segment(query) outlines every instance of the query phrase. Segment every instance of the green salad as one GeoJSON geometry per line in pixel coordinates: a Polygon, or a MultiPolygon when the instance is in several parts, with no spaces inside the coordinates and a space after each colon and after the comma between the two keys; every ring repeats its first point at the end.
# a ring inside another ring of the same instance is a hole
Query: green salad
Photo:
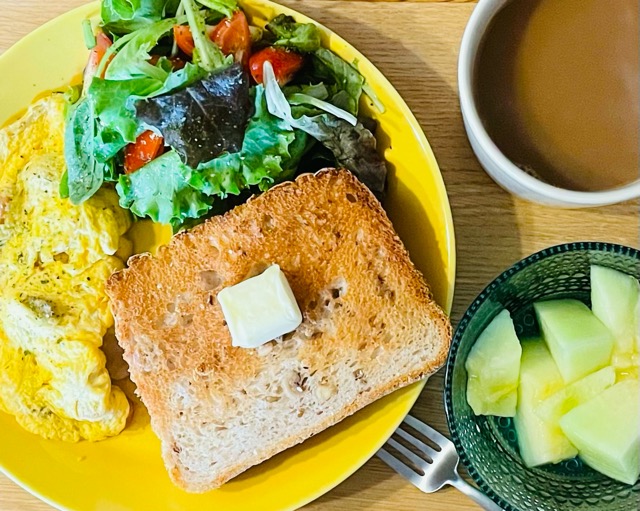
{"type": "Polygon", "coordinates": [[[251,25],[236,0],[102,0],[100,25],[94,29],[87,19],[84,27],[85,39],[90,52],[82,88],[69,108],[65,139],[67,171],[61,183],[61,194],[77,205],[90,198],[101,186],[115,186],[122,206],[137,216],[180,228],[225,211],[254,194],[302,173],[333,165],[349,169],[379,197],[385,192],[386,166],[376,150],[375,122],[358,114],[361,95],[366,93],[378,110],[383,108],[356,67],[322,46],[319,30],[312,24],[302,24],[285,15],[277,16],[263,28],[251,25]]]}

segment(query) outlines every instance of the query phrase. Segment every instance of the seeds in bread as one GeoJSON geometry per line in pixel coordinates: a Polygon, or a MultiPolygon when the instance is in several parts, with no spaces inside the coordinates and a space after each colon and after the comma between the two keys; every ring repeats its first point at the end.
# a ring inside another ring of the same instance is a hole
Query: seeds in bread
{"type": "Polygon", "coordinates": [[[138,392],[149,411],[153,429],[162,441],[163,459],[175,484],[190,492],[203,492],[217,487],[247,469],[325,429],[382,396],[435,372],[445,361],[451,337],[450,323],[432,298],[422,275],[416,270],[377,198],[348,171],[329,169],[275,187],[228,212],[177,236],[154,257],[147,254],[131,258],[129,268],[113,275],[108,284],[117,333],[138,392]],[[297,330],[256,349],[234,348],[216,296],[220,290],[261,272],[277,262],[287,277],[304,317],[297,330]]]}

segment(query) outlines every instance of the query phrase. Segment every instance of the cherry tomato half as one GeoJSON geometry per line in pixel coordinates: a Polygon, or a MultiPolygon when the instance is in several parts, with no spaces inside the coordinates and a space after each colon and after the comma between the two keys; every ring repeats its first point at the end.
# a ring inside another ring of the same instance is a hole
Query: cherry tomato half
{"type": "Polygon", "coordinates": [[[276,79],[281,86],[289,82],[293,77],[296,72],[300,70],[304,62],[304,56],[284,48],[276,47],[267,47],[254,54],[250,57],[249,64],[251,74],[254,80],[258,83],[263,83],[263,66],[265,61],[269,61],[273,68],[276,79]]]}
{"type": "Polygon", "coordinates": [[[161,154],[164,146],[164,141],[163,137],[158,135],[151,130],[147,130],[138,136],[135,143],[128,144],[125,149],[124,168],[126,174],[130,174],[138,170],[161,154]]]}
{"type": "MultiPolygon", "coordinates": [[[[230,18],[224,18],[214,27],[206,26],[206,32],[207,36],[220,47],[221,51],[226,55],[234,55],[235,61],[247,66],[251,48],[251,37],[248,23],[245,15],[242,11],[238,11],[230,18]]],[[[177,45],[187,56],[192,56],[195,46],[192,34],[188,25],[176,25],[174,28],[174,37],[177,45]]]]}
{"type": "Polygon", "coordinates": [[[230,18],[225,18],[217,24],[209,36],[221,49],[224,54],[229,55],[233,54],[236,62],[241,62],[245,67],[248,63],[251,49],[251,37],[248,23],[245,15],[242,11],[238,11],[230,18]]]}
{"type": "MultiPolygon", "coordinates": [[[[96,45],[91,49],[86,67],[84,73],[84,82],[89,83],[96,73],[99,66],[109,47],[113,44],[109,37],[104,32],[100,31],[96,35],[96,45]]],[[[104,78],[106,70],[110,61],[115,55],[112,55],[102,71],[100,78],[104,78]]]]}
{"type": "Polygon", "coordinates": [[[185,25],[175,25],[173,28],[174,38],[178,47],[186,54],[189,56],[192,56],[195,45],[189,26],[185,25]]]}

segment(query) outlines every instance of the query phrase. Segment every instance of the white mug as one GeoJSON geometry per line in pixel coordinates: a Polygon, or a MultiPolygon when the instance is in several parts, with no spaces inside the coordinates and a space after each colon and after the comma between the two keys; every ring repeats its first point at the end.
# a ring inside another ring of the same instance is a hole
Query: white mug
{"type": "Polygon", "coordinates": [[[479,116],[473,90],[475,67],[481,42],[495,14],[511,0],[480,0],[474,10],[463,35],[458,62],[458,84],[461,109],[466,132],[474,152],[482,166],[495,182],[508,191],[526,200],[553,206],[572,208],[601,206],[621,202],[640,197],[640,179],[621,187],[597,192],[587,192],[564,189],[549,184],[535,178],[518,167],[504,155],[488,135],[479,116]]]}

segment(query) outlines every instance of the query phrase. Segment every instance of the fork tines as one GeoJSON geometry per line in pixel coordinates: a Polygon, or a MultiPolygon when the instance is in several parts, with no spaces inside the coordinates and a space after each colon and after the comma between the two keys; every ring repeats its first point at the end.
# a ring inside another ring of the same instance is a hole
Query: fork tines
{"type": "Polygon", "coordinates": [[[436,445],[440,442],[448,440],[427,425],[408,415],[403,422],[393,434],[402,438],[418,452],[415,452],[396,440],[392,437],[387,441],[386,445],[378,453],[379,457],[389,465],[393,464],[392,468],[399,470],[396,465],[397,460],[385,447],[389,446],[390,446],[399,453],[417,469],[420,475],[424,475],[424,472],[428,465],[434,462],[442,448],[435,449],[408,431],[405,426],[408,426],[430,440],[436,445]]]}
{"type": "MultiPolygon", "coordinates": [[[[415,486],[420,487],[421,479],[425,472],[419,473],[399,459],[394,456],[383,447],[377,451],[376,455],[391,468],[411,482],[415,486]]],[[[407,449],[411,456],[414,456],[419,459],[420,458],[407,449]]],[[[390,443],[392,439],[390,439],[385,446],[390,443]]],[[[397,445],[393,447],[397,450],[397,445]]],[[[425,463],[422,459],[420,463],[425,463]]],[[[397,442],[393,441],[398,445],[397,442]]]]}
{"type": "Polygon", "coordinates": [[[434,429],[410,415],[407,415],[403,422],[407,424],[415,430],[419,432],[436,444],[442,447],[452,442],[443,435],[434,429]]]}
{"type": "Polygon", "coordinates": [[[393,469],[420,488],[426,491],[424,476],[431,465],[443,460],[450,450],[451,441],[432,428],[413,417],[408,415],[395,432],[394,435],[405,441],[401,443],[393,437],[377,452],[377,456],[393,469]],[[418,435],[411,433],[415,431],[418,435]],[[424,440],[417,436],[422,436],[424,440]],[[426,441],[432,444],[430,446],[426,441]]]}

